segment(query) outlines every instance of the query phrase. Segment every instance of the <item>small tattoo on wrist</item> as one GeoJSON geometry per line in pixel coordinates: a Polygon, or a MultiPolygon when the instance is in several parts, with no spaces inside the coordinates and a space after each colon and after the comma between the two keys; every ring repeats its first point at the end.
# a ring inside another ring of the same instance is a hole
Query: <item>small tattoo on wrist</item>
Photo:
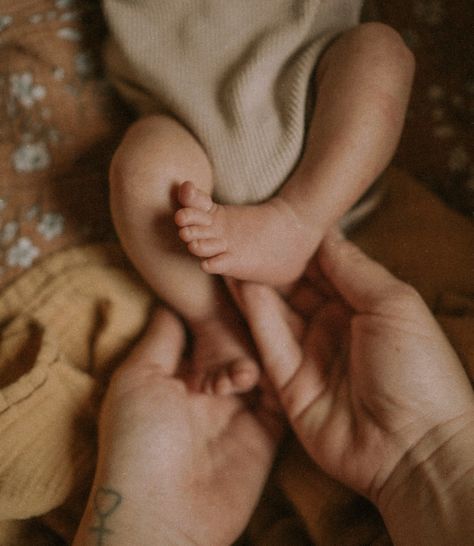
{"type": "Polygon", "coordinates": [[[113,489],[105,487],[99,487],[94,497],[94,512],[99,522],[88,530],[92,533],[96,534],[97,538],[97,546],[105,546],[105,539],[108,535],[113,534],[112,530],[106,526],[106,521],[116,510],[122,501],[122,497],[118,492],[113,489]]]}

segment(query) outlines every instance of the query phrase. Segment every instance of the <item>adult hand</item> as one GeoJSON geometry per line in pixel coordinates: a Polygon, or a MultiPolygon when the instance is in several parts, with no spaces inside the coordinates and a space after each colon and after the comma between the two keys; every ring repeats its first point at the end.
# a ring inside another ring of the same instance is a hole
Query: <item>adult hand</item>
{"type": "Polygon", "coordinates": [[[318,267],[324,276],[315,274],[314,263],[309,275],[311,282],[304,281],[306,292],[303,300],[299,297],[299,308],[307,322],[303,335],[295,335],[289,324],[290,312],[279,295],[269,287],[244,283],[239,287],[238,301],[249,323],[266,371],[277,391],[292,426],[309,454],[329,474],[379,504],[384,487],[403,459],[421,444],[427,447],[420,457],[427,456],[456,431],[474,424],[474,401],[472,389],[458,358],[420,297],[413,289],[395,278],[380,265],[369,259],[356,246],[333,233],[323,242],[317,257],[318,267]]]}
{"type": "Polygon", "coordinates": [[[188,389],[182,375],[180,365],[185,337],[183,328],[174,315],[162,310],[153,318],[146,334],[113,377],[102,407],[99,430],[99,459],[93,490],[75,544],[109,544],[104,540],[112,533],[111,544],[171,544],[216,545],[229,544],[239,536],[253,511],[268,473],[281,429],[281,423],[269,407],[265,407],[265,396],[249,405],[244,399],[234,396],[211,396],[188,389]]]}

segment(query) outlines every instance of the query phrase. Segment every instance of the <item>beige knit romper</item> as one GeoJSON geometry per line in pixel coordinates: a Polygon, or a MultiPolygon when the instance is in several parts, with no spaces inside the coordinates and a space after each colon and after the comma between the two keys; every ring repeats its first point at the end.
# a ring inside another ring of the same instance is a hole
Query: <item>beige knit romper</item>
{"type": "Polygon", "coordinates": [[[299,159],[302,150],[307,123],[308,105],[312,96],[311,79],[318,57],[330,40],[343,31],[357,24],[362,0],[104,0],[104,9],[111,35],[106,51],[106,60],[109,72],[123,95],[141,114],[156,112],[166,113],[178,119],[202,144],[213,165],[215,186],[214,197],[221,202],[231,204],[255,203],[267,199],[283,184],[299,159]]]}

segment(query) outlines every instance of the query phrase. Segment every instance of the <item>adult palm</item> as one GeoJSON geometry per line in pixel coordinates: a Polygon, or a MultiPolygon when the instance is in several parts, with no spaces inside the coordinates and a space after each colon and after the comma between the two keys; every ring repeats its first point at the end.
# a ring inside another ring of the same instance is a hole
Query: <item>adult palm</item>
{"type": "MultiPolygon", "coordinates": [[[[230,543],[238,537],[253,511],[269,471],[282,427],[269,397],[261,393],[250,400],[235,396],[217,396],[196,392],[188,388],[183,372],[182,357],[184,334],[182,326],[170,312],[160,311],[152,321],[146,334],[113,378],[103,406],[100,423],[100,447],[98,475],[126,476],[126,490],[131,491],[140,517],[147,518],[151,529],[158,527],[162,543],[217,545],[230,543]]],[[[156,534],[149,544],[156,544],[156,534]]]]}
{"type": "Polygon", "coordinates": [[[238,301],[249,323],[266,371],[275,387],[292,426],[309,454],[329,474],[376,502],[381,489],[402,457],[425,436],[443,424],[472,410],[473,398],[472,390],[456,355],[418,294],[364,254],[352,244],[333,234],[324,241],[309,276],[299,284],[299,292],[294,299],[305,325],[303,333],[295,335],[289,321],[291,312],[276,291],[262,285],[244,284],[240,287],[238,301]]]}

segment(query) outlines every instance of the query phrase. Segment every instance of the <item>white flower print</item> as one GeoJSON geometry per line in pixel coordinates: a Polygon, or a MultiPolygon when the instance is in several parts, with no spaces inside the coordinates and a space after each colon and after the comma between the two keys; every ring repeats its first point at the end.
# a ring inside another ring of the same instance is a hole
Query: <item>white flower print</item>
{"type": "Polygon", "coordinates": [[[65,70],[61,67],[55,67],[53,70],[53,76],[55,80],[60,81],[64,80],[65,74],[65,70]]]}
{"type": "Polygon", "coordinates": [[[20,237],[16,243],[6,252],[6,264],[10,267],[14,267],[29,268],[33,262],[39,255],[39,250],[28,237],[20,237]]]}
{"type": "Polygon", "coordinates": [[[76,42],[81,40],[82,39],[82,35],[80,31],[74,28],[70,27],[66,27],[59,29],[57,32],[58,37],[59,37],[65,40],[76,42]]]}
{"type": "Polygon", "coordinates": [[[45,169],[49,166],[51,159],[47,146],[44,142],[37,142],[35,143],[26,143],[19,146],[14,152],[12,158],[14,169],[18,172],[33,172],[45,169]]]}
{"type": "Polygon", "coordinates": [[[0,232],[0,242],[3,244],[8,244],[12,242],[17,234],[19,229],[19,223],[16,221],[10,221],[4,225],[0,232]]]}
{"type": "Polygon", "coordinates": [[[31,108],[35,102],[42,100],[46,93],[45,87],[38,84],[34,84],[33,80],[33,76],[31,72],[24,72],[10,75],[10,91],[12,96],[16,98],[19,103],[26,108],[31,108]]]}
{"type": "Polygon", "coordinates": [[[64,230],[64,218],[61,214],[57,213],[47,213],[43,215],[43,216],[37,226],[37,231],[48,241],[62,234],[64,230]]]}
{"type": "Polygon", "coordinates": [[[71,11],[62,14],[59,19],[63,22],[71,22],[76,20],[79,19],[79,12],[75,11],[71,11]]]}
{"type": "Polygon", "coordinates": [[[55,2],[55,6],[60,9],[70,8],[71,7],[75,4],[75,0],[56,0],[55,2]]]}
{"type": "Polygon", "coordinates": [[[4,16],[0,16],[0,32],[1,32],[6,29],[6,28],[12,24],[13,20],[12,16],[8,15],[2,15],[4,16]]]}
{"type": "Polygon", "coordinates": [[[58,144],[60,140],[60,134],[58,130],[54,128],[50,128],[47,133],[47,137],[49,142],[53,144],[58,144]]]}
{"type": "Polygon", "coordinates": [[[34,14],[29,17],[29,22],[33,24],[37,24],[43,21],[43,15],[39,13],[35,14],[34,14]]]}
{"type": "Polygon", "coordinates": [[[95,65],[92,54],[89,50],[85,52],[81,52],[76,55],[74,61],[75,67],[77,74],[81,77],[85,77],[91,75],[95,69],[95,65]]]}
{"type": "Polygon", "coordinates": [[[39,214],[40,208],[38,204],[34,204],[25,214],[25,218],[27,221],[31,221],[36,218],[37,218],[39,214]]]}

